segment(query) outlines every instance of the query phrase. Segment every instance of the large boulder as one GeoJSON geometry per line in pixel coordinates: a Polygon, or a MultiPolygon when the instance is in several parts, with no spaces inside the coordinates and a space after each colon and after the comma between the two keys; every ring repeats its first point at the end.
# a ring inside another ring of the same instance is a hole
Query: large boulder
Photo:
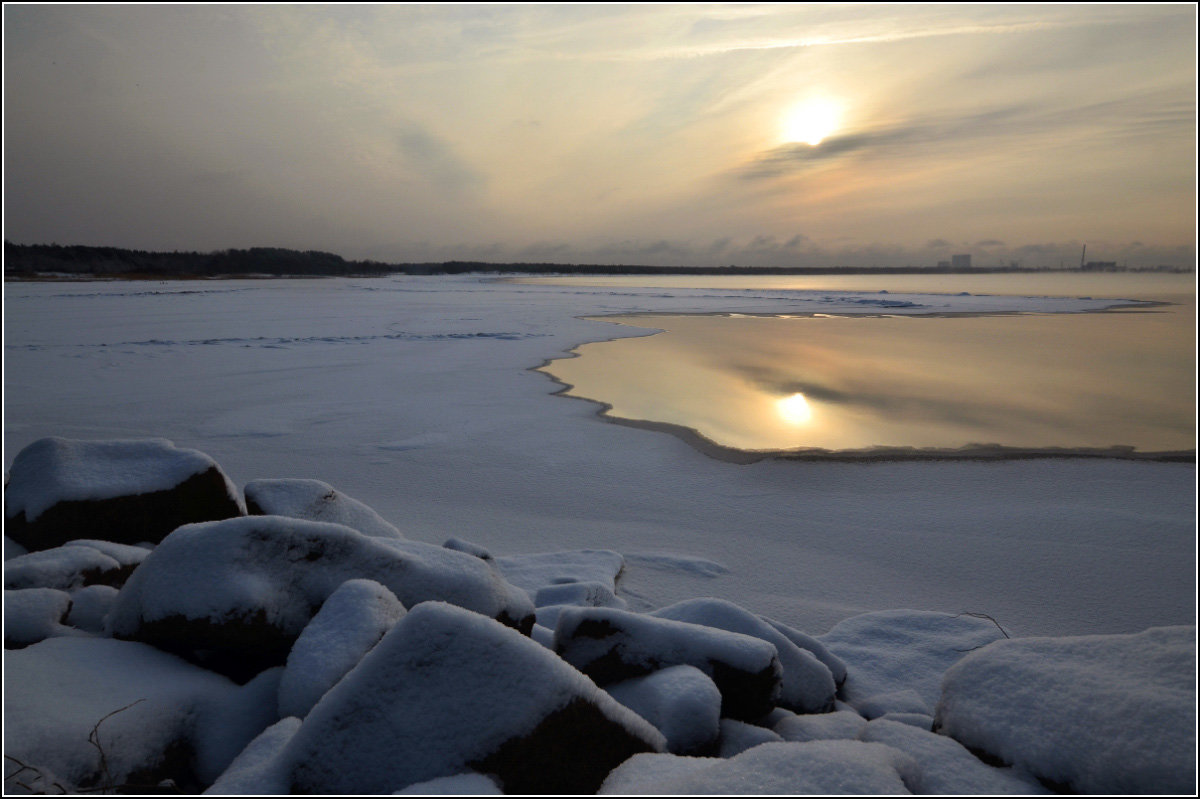
{"type": "Polygon", "coordinates": [[[1048,783],[1071,792],[1091,794],[1194,794],[1196,785],[1196,627],[1157,627],[1138,634],[1002,640],[968,655],[946,672],[936,713],[935,728],[973,750],[983,752],[998,761],[1022,767],[1048,783]]]}
{"type": "MultiPolygon", "coordinates": [[[[237,737],[218,712],[238,693],[236,686],[225,678],[143,644],[100,638],[53,638],[6,655],[4,659],[4,716],[5,754],[30,767],[56,774],[69,792],[134,784],[127,792],[144,792],[165,779],[172,779],[183,791],[196,790],[204,784],[197,772],[204,738],[217,734],[227,739],[237,737]]],[[[244,746],[257,731],[241,731],[244,739],[233,744],[244,746]]]]}
{"type": "Polygon", "coordinates": [[[247,483],[244,490],[248,513],[255,515],[274,515],[341,524],[373,537],[403,539],[403,535],[369,506],[335,489],[327,483],[311,479],[260,479],[247,483]]]}
{"type": "Polygon", "coordinates": [[[799,646],[775,625],[729,601],[715,598],[697,598],[677,603],[650,613],[655,617],[692,623],[752,636],[764,640],[776,648],[782,669],[781,693],[777,705],[801,713],[823,713],[834,709],[836,686],[832,671],[812,652],[799,646]]]}
{"type": "Polygon", "coordinates": [[[904,752],[913,758],[917,766],[915,777],[908,785],[914,793],[940,795],[1032,795],[1049,793],[1046,789],[1027,773],[1011,768],[1000,768],[984,763],[954,739],[898,721],[879,719],[866,724],[858,736],[859,740],[884,744],[904,752]]]}
{"type": "Polygon", "coordinates": [[[283,664],[296,638],[332,592],[349,579],[365,578],[387,587],[407,609],[427,600],[443,600],[489,616],[527,632],[533,626],[533,605],[526,594],[505,581],[491,563],[466,554],[419,542],[370,537],[345,526],[273,516],[251,516],[182,527],[164,539],[124,585],[108,621],[115,637],[146,642],[243,681],[267,667],[283,664]]]}
{"type": "Polygon", "coordinates": [[[282,755],[291,772],[291,791],[324,794],[389,793],[417,783],[472,771],[496,776],[506,793],[593,794],[610,770],[636,753],[662,751],[666,742],[652,726],[608,696],[592,682],[539,644],[481,615],[443,603],[428,603],[413,608],[310,712],[282,755]]]}
{"type": "Polygon", "coordinates": [[[96,539],[128,544],[158,541],[183,524],[237,517],[243,514],[236,488],[210,457],[196,450],[180,449],[165,439],[82,441],[53,437],[38,440],[19,452],[13,462],[5,495],[5,534],[30,551],[53,548],[74,539],[96,539]]]}
{"type": "Polygon", "coordinates": [[[643,675],[669,666],[690,665],[707,674],[722,692],[722,716],[743,720],[754,720],[771,711],[779,697],[782,671],[775,647],[759,638],[709,627],[610,608],[566,608],[559,614],[555,634],[555,650],[567,661],[602,685],[643,675]]]}

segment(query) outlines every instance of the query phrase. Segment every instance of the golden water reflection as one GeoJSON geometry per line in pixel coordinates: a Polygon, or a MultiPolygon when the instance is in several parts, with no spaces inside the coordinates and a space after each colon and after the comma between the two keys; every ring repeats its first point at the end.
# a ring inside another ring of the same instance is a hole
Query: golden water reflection
{"type": "Polygon", "coordinates": [[[550,362],[544,370],[573,387],[567,393],[610,404],[610,416],[684,426],[721,445],[744,450],[911,448],[955,449],[971,445],[995,445],[1019,449],[1132,447],[1145,453],[1195,449],[1194,304],[1146,312],[952,317],[851,317],[633,316],[606,320],[667,330],[657,335],[589,344],[576,350],[581,357],[550,362]]]}

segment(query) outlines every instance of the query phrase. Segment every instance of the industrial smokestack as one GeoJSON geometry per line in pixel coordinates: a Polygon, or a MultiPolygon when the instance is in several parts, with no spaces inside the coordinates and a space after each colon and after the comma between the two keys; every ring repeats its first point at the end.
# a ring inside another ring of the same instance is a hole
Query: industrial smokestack
{"type": "Polygon", "coordinates": [[[1083,269],[1085,265],[1086,245],[1084,243],[1081,254],[1080,269],[1083,269]]]}

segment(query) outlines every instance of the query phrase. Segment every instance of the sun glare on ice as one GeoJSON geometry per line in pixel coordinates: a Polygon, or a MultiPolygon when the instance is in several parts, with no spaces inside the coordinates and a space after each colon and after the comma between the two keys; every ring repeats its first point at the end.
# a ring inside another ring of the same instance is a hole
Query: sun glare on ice
{"type": "Polygon", "coordinates": [[[840,126],[841,116],[841,106],[834,101],[826,98],[810,98],[790,108],[783,117],[781,132],[783,140],[788,143],[803,143],[814,147],[836,132],[840,126]]]}
{"type": "Polygon", "coordinates": [[[776,401],[776,408],[780,416],[787,422],[794,425],[806,424],[812,420],[812,409],[803,393],[795,393],[786,397],[781,398],[776,401]]]}

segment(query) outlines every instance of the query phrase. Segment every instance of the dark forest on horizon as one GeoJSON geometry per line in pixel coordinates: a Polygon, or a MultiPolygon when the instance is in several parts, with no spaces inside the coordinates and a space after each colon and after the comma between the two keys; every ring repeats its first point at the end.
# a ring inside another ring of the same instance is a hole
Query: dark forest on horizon
{"type": "MultiPolygon", "coordinates": [[[[374,261],[351,261],[332,253],[268,247],[220,250],[207,253],[189,252],[156,252],[99,246],[43,244],[26,245],[3,242],[4,278],[13,279],[49,274],[158,278],[242,276],[380,276],[392,274],[426,275],[470,273],[616,275],[817,275],[840,274],[971,274],[1081,271],[1079,267],[1067,269],[1012,266],[955,268],[943,266],[864,267],[676,266],[546,263],[496,263],[477,261],[456,261],[417,263],[386,263],[374,261]]],[[[1167,265],[1129,269],[1107,264],[1101,268],[1082,271],[1190,272],[1194,270],[1167,265]]]]}

